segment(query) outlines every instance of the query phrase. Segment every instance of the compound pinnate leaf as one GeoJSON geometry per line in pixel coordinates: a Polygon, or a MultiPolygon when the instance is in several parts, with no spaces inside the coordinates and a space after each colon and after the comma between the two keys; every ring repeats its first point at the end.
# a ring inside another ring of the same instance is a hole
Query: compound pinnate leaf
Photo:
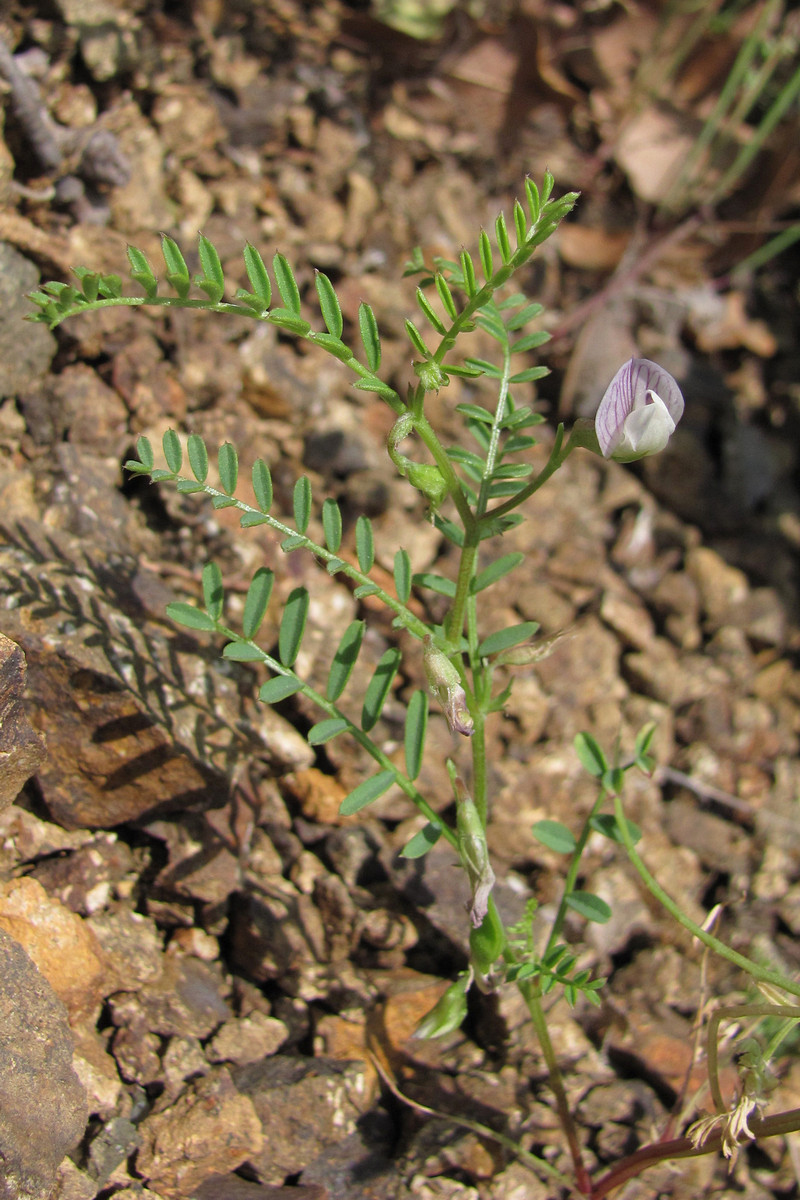
{"type": "Polygon", "coordinates": [[[290,668],[295,662],[303,636],[309,607],[309,593],[303,586],[292,590],[288,598],[283,612],[279,631],[278,648],[280,663],[290,668]]]}

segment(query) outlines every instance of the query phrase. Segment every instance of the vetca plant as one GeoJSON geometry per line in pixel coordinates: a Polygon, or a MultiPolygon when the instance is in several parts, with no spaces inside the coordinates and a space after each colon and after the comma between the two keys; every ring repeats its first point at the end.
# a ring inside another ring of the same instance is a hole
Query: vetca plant
{"type": "MultiPolygon", "coordinates": [[[[600,401],[594,429],[578,422],[569,435],[558,426],[544,464],[535,470],[530,453],[542,418],[526,400],[526,389],[548,372],[527,357],[548,341],[540,305],[509,286],[576,203],[576,193],[555,197],[553,176],[546,174],[541,188],[528,178],[523,201],[479,235],[477,256],[463,249],[455,261],[413,253],[405,275],[417,278],[416,302],[421,322],[405,322],[413,354],[412,379],[401,393],[382,375],[380,326],[370,305],[360,304],[353,345],[345,339],[345,322],[335,289],[325,273],[315,273],[315,314],[306,312],[299,284],[285,256],[275,253],[271,272],[253,244],[243,248],[248,285],[226,298],[226,282],[217,249],[201,234],[198,245],[200,273],[193,278],[177,242],[163,236],[164,282],[141,250],[129,247],[131,278],[141,291],[125,295],[121,276],[76,267],[74,283],[48,282],[31,295],[39,320],[52,327],[78,314],[109,306],[187,308],[263,321],[333,357],[354,377],[355,386],[387,405],[395,418],[386,443],[391,463],[423,499],[427,514],[454,554],[452,575],[416,571],[405,548],[383,547],[382,562],[393,562],[393,587],[376,567],[376,529],[365,514],[355,522],[353,545],[345,550],[343,514],[332,497],[316,504],[308,478],[296,480],[290,516],[276,510],[270,465],[258,458],[252,468],[249,499],[239,493],[239,454],[228,441],[215,450],[217,483],[209,480],[210,452],[199,435],[168,430],[161,441],[165,465],[157,465],[151,441],[142,436],[128,471],[237,511],[243,531],[264,525],[276,533],[284,554],[311,553],[328,573],[348,578],[356,601],[371,600],[334,648],[324,690],[303,678],[299,664],[310,598],[303,585],[290,590],[273,645],[258,641],[275,581],[274,564],[258,567],[249,585],[239,630],[225,619],[225,579],[214,561],[202,567],[202,603],[170,603],[168,613],[180,625],[220,636],[224,659],[262,664],[270,672],[258,695],[267,704],[301,695],[320,712],[306,737],[313,748],[345,735],[354,739],[376,766],[342,801],[341,813],[356,814],[396,785],[416,807],[424,821],[401,852],[408,859],[420,859],[444,838],[465,875],[469,898],[463,918],[468,957],[457,978],[418,1028],[418,1036],[435,1037],[454,1031],[469,1014],[469,997],[509,986],[519,989],[536,1031],[571,1163],[571,1174],[520,1145],[514,1152],[549,1185],[598,1200],[657,1161],[718,1150],[722,1138],[757,1136],[800,1128],[800,1115],[762,1116],[760,1096],[733,1125],[718,1086],[712,1092],[719,1121],[703,1127],[701,1136],[658,1141],[621,1160],[597,1178],[588,1171],[548,1022],[544,998],[558,992],[570,1003],[599,1004],[604,981],[579,966],[579,948],[568,945],[564,932],[567,916],[602,923],[612,914],[604,899],[579,887],[584,853],[592,833],[621,846],[647,889],[686,930],[771,992],[789,1020],[800,1014],[785,999],[800,996],[799,984],[733,950],[684,914],[647,868],[637,849],[641,831],[625,816],[621,795],[628,770],[651,771],[652,725],[640,731],[629,759],[610,761],[589,733],[576,739],[578,757],[597,785],[597,802],[577,830],[557,820],[539,820],[532,830],[539,842],[566,859],[563,887],[543,942],[534,900],[522,921],[508,928],[496,901],[487,834],[491,803],[486,723],[512,702],[513,684],[504,668],[534,663],[543,653],[534,640],[538,625],[529,620],[486,632],[482,622],[483,593],[509,578],[525,557],[521,552],[492,553],[492,543],[525,520],[523,507],[578,446],[624,461],[663,449],[683,412],[681,389],[664,369],[643,358],[622,365],[600,401]],[[401,651],[390,644],[367,681],[359,707],[347,702],[348,683],[358,668],[366,622],[376,603],[385,606],[419,658],[406,673],[428,681],[408,699],[401,757],[385,753],[375,728],[401,665],[401,651]],[[455,819],[451,824],[420,785],[431,696],[458,737],[457,761],[447,761],[455,819]],[[455,404],[463,436],[448,445],[434,426],[425,403],[431,393],[445,390],[453,376],[481,382],[493,399],[455,404]],[[461,338],[477,328],[494,351],[487,358],[461,355],[461,338]],[[437,622],[424,620],[411,594],[436,598],[437,622]],[[321,538],[309,534],[313,512],[320,514],[321,538]],[[406,442],[417,451],[413,459],[400,450],[406,442]]],[[[508,1146],[506,1135],[467,1123],[508,1146]]],[[[752,1097],[752,1053],[747,1094],[752,1097]]]]}

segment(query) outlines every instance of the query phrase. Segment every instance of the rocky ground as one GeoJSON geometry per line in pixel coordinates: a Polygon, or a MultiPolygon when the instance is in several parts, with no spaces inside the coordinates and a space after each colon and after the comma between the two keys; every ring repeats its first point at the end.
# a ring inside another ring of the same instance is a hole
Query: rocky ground
{"type": "MultiPolygon", "coordinates": [[[[519,193],[526,173],[584,193],[575,216],[544,249],[525,284],[547,307],[549,375],[533,398],[551,422],[590,412],[617,366],[634,351],[660,361],[682,381],[687,413],[666,453],[633,470],[578,453],[529,504],[530,521],[505,536],[503,551],[526,554],[510,590],[487,602],[487,627],[531,619],[558,638],[550,655],[517,678],[512,707],[489,728],[493,812],[489,833],[503,912],[512,920],[532,895],[551,914],[564,863],[529,832],[545,816],[576,828],[595,797],[571,745],[578,730],[627,747],[645,721],[657,721],[655,777],[632,782],[626,797],[649,866],[697,922],[721,904],[721,935],[742,952],[795,973],[800,926],[798,578],[796,258],[789,252],[760,272],[736,275],[735,266],[798,208],[796,126],[780,126],[756,170],[720,200],[708,161],[665,206],[666,172],[686,159],[753,18],[698,42],[657,102],[638,87],[634,64],[658,59],[659,6],[528,3],[455,9],[409,36],[362,5],[60,0],[40,12],[12,1],[0,19],[0,75],[7,101],[0,155],[0,633],[0,704],[6,769],[0,793],[0,1148],[7,1167],[0,1194],[32,1200],[213,1200],[438,1198],[544,1200],[554,1194],[502,1145],[458,1122],[480,1122],[569,1170],[536,1039],[515,993],[473,997],[465,1029],[433,1042],[413,1039],[416,1024],[464,964],[468,930],[459,875],[442,843],[413,865],[397,857],[420,818],[395,791],[355,818],[339,816],[341,798],[370,771],[367,758],[340,739],[313,751],[302,736],[314,718],[303,704],[256,705],[253,671],[219,663],[214,645],[176,630],[163,614],[170,598],[197,598],[202,563],[220,561],[236,605],[261,562],[275,569],[280,599],[301,582],[315,595],[303,650],[306,676],[325,680],[331,647],[356,614],[372,619],[362,659],[371,666],[397,637],[385,615],[258,527],[243,535],[229,512],[123,477],[137,437],[174,427],[238,445],[243,475],[258,455],[270,462],[282,511],[301,472],[343,505],[349,547],[357,514],[371,515],[382,569],[402,544],[418,570],[448,571],[447,550],[408,486],[388,476],[383,444],[393,417],[334,363],[243,319],[108,308],[50,331],[25,322],[27,291],[77,265],[125,273],[128,242],[159,262],[158,231],[172,233],[190,256],[198,229],[216,244],[229,277],[243,283],[243,243],[288,255],[305,295],[317,266],[334,278],[348,324],[364,299],[376,309],[392,385],[404,389],[410,364],[402,322],[414,312],[413,285],[400,277],[411,249],[453,257],[519,193]]],[[[600,1009],[552,1005],[552,1031],[593,1171],[684,1123],[704,1103],[701,1016],[709,1004],[751,995],[741,973],[704,955],[647,898],[617,846],[591,843],[584,885],[613,906],[609,924],[567,927],[585,965],[609,980],[600,1009]]],[[[716,1155],[656,1167],[624,1188],[625,1199],[796,1195],[797,1148],[789,1135],[742,1153],[731,1172],[716,1155]]],[[[421,787],[438,811],[449,805],[447,725],[433,714],[421,787]]],[[[379,732],[388,754],[401,747],[403,700],[423,681],[418,652],[408,650],[379,732]]],[[[787,1053],[768,1111],[800,1106],[798,1061],[787,1053]]],[[[433,415],[446,435],[462,390],[455,379],[433,415]]],[[[261,631],[265,645],[276,637],[278,608],[261,631]]]]}

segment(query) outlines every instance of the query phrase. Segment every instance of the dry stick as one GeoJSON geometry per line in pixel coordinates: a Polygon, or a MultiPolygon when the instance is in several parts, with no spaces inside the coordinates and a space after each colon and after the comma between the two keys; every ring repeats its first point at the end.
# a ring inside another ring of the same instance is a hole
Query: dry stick
{"type": "MultiPolygon", "coordinates": [[[[651,1144],[640,1149],[618,1163],[594,1185],[591,1200],[601,1200],[629,1179],[636,1177],[649,1167],[660,1162],[682,1158],[696,1157],[721,1150],[723,1133],[719,1131],[707,1139],[701,1147],[696,1147],[689,1138],[684,1137],[651,1144]]],[[[793,1109],[770,1117],[749,1119],[749,1127],[754,1139],[786,1134],[800,1130],[800,1109],[793,1109]]]]}
{"type": "Polygon", "coordinates": [[[633,284],[669,250],[698,230],[705,219],[699,214],[693,214],[672,230],[652,243],[649,248],[629,267],[613,276],[607,285],[574,309],[551,334],[551,343],[566,336],[584,324],[597,307],[606,305],[609,300],[633,284]]]}

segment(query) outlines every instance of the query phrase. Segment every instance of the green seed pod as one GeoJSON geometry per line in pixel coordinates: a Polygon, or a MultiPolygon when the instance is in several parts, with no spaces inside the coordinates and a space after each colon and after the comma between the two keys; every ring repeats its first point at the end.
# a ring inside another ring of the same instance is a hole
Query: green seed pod
{"type": "Polygon", "coordinates": [[[506,943],[505,930],[492,900],[490,898],[487,912],[480,926],[472,929],[470,936],[470,961],[475,973],[476,984],[483,991],[492,991],[492,969],[502,954],[506,943]]]}

